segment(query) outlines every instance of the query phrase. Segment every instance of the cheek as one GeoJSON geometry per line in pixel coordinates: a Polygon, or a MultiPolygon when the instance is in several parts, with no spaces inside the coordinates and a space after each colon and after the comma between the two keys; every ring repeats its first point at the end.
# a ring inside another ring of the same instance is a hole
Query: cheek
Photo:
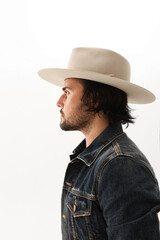
{"type": "Polygon", "coordinates": [[[75,93],[73,97],[73,95],[68,96],[65,102],[64,107],[64,111],[69,114],[69,113],[73,113],[73,112],[77,111],[82,104],[80,97],[81,96],[77,96],[75,93]]]}
{"type": "Polygon", "coordinates": [[[76,98],[68,98],[65,104],[65,106],[68,110],[71,109],[76,109],[79,104],[78,103],[76,98]]]}

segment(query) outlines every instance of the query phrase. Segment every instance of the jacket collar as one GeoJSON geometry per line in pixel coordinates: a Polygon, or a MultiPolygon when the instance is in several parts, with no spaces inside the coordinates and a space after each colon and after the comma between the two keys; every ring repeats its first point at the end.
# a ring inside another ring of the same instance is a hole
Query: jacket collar
{"type": "Polygon", "coordinates": [[[96,159],[99,155],[102,150],[114,140],[124,133],[123,132],[121,124],[117,124],[117,125],[107,127],[87,148],[86,147],[86,140],[84,139],[74,150],[72,155],[70,155],[71,162],[77,159],[78,159],[84,162],[87,166],[91,166],[92,164],[96,159]]]}

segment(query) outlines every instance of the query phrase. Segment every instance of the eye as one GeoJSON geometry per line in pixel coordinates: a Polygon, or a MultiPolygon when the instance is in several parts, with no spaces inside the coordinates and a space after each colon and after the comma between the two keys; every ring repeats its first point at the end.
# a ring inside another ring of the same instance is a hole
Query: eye
{"type": "Polygon", "coordinates": [[[65,95],[68,96],[69,95],[69,91],[67,90],[65,90],[65,95]]]}

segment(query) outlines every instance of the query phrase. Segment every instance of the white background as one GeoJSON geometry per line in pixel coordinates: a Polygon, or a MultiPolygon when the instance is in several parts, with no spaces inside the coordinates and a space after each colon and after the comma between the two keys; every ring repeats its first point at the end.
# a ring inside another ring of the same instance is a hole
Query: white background
{"type": "Polygon", "coordinates": [[[0,4],[0,240],[7,240],[12,239],[23,240],[61,239],[60,214],[61,188],[66,167],[69,160],[68,155],[84,137],[79,133],[73,132],[62,132],[59,128],[59,110],[56,106],[56,102],[61,93],[60,89],[40,79],[37,74],[38,69],[49,67],[66,67],[72,48],[82,46],[107,48],[118,52],[126,57],[130,61],[132,72],[131,81],[149,89],[156,94],[157,98],[155,103],[147,105],[131,105],[135,110],[132,115],[137,116],[136,124],[129,127],[126,132],[137,144],[149,159],[156,173],[158,179],[160,182],[160,153],[159,149],[160,101],[159,92],[160,70],[160,25],[159,0],[136,0],[132,1],[126,0],[83,0],[79,1],[73,0],[4,0],[0,4]]]}

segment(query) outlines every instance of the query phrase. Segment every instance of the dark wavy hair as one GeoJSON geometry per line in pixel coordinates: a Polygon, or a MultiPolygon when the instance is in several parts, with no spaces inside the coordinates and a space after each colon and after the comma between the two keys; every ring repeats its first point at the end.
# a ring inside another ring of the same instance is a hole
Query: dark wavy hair
{"type": "Polygon", "coordinates": [[[114,87],[101,83],[84,79],[79,79],[79,80],[83,87],[83,91],[82,102],[88,107],[87,111],[93,112],[95,113],[99,113],[102,111],[107,117],[111,126],[117,123],[126,124],[128,128],[129,123],[134,123],[135,118],[131,116],[131,111],[132,109],[128,106],[127,99],[127,94],[123,91],[114,87]]]}

